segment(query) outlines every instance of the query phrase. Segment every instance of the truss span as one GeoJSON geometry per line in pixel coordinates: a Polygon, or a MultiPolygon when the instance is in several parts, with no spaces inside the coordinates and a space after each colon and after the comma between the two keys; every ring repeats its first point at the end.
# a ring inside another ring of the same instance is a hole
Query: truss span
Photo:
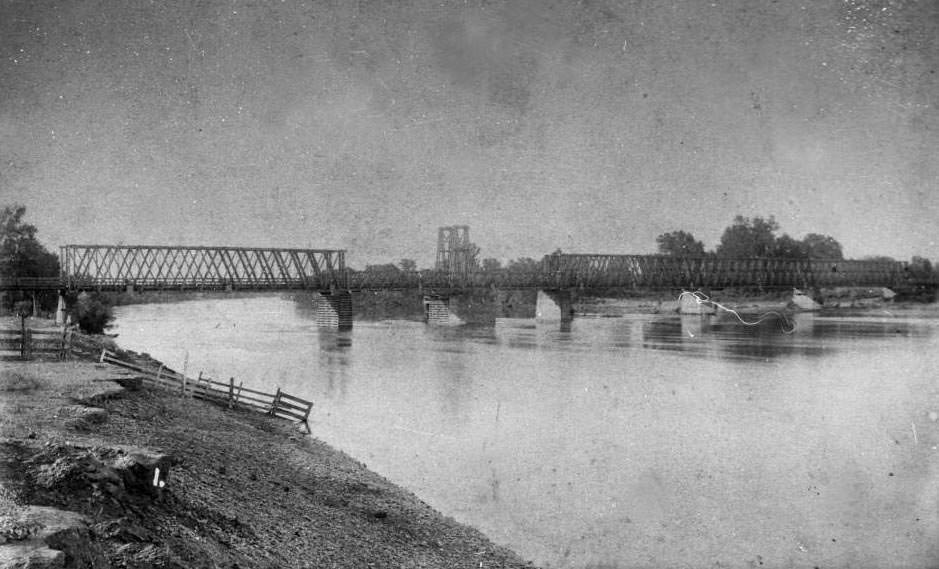
{"type": "Polygon", "coordinates": [[[309,289],[324,290],[346,287],[345,250],[164,246],[67,245],[61,248],[62,271],[61,280],[66,288],[120,289],[129,286],[141,289],[309,289]]]}
{"type": "Polygon", "coordinates": [[[712,257],[689,258],[655,255],[622,255],[560,254],[546,257],[544,263],[546,281],[553,281],[558,288],[618,288],[622,287],[646,289],[754,287],[763,288],[865,286],[895,286],[910,284],[911,276],[907,262],[768,258],[733,259],[712,257]]]}

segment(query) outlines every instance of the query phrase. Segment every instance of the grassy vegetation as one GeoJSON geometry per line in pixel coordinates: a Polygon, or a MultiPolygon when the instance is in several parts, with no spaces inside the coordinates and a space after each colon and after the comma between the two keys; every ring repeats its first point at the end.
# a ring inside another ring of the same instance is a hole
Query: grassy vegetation
{"type": "Polygon", "coordinates": [[[0,392],[4,392],[31,391],[36,389],[40,386],[39,379],[28,373],[14,369],[4,369],[0,371],[0,392]]]}

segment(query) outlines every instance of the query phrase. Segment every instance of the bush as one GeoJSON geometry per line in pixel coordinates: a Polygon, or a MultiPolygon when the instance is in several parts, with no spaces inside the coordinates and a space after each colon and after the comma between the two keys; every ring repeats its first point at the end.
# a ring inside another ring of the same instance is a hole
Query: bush
{"type": "Polygon", "coordinates": [[[114,317],[111,303],[107,297],[96,293],[89,294],[84,292],[79,294],[77,298],[72,305],[70,312],[73,322],[77,323],[82,331],[93,334],[102,334],[109,326],[114,317]]]}

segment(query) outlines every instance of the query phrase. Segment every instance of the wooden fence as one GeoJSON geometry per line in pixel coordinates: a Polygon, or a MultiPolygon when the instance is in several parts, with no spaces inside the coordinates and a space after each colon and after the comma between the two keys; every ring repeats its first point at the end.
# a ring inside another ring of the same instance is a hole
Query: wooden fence
{"type": "Polygon", "coordinates": [[[88,337],[76,332],[71,328],[46,328],[32,329],[24,326],[18,329],[0,329],[0,359],[10,360],[56,359],[63,360],[75,357],[96,358],[102,347],[99,343],[88,337]]]}
{"type": "Polygon", "coordinates": [[[312,402],[288,394],[277,388],[276,392],[272,394],[244,387],[241,381],[236,385],[233,377],[227,383],[204,377],[201,372],[195,380],[164,366],[155,367],[143,365],[121,359],[117,353],[103,349],[98,361],[136,372],[141,381],[187,396],[233,408],[240,408],[263,413],[303,424],[309,434],[308,419],[313,406],[312,402]]]}

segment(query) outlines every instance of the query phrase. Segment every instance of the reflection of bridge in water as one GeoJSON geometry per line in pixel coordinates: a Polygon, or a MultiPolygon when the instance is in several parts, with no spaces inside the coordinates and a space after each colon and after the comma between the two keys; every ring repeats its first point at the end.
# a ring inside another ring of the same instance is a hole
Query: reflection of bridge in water
{"type": "Polygon", "coordinates": [[[540,317],[570,319],[572,290],[600,292],[609,289],[659,290],[749,288],[770,289],[857,286],[902,288],[916,284],[906,262],[894,262],[839,260],[686,258],[656,255],[552,254],[526,271],[504,269],[484,271],[467,264],[447,266],[447,270],[407,271],[387,268],[359,271],[345,267],[345,250],[167,246],[67,245],[60,248],[61,270],[60,278],[1,280],[0,288],[24,290],[88,290],[111,291],[155,290],[308,290],[314,292],[318,319],[323,325],[351,326],[351,291],[412,290],[424,296],[429,321],[446,319],[450,298],[475,295],[474,303],[479,304],[488,290],[537,289],[540,317]]]}

